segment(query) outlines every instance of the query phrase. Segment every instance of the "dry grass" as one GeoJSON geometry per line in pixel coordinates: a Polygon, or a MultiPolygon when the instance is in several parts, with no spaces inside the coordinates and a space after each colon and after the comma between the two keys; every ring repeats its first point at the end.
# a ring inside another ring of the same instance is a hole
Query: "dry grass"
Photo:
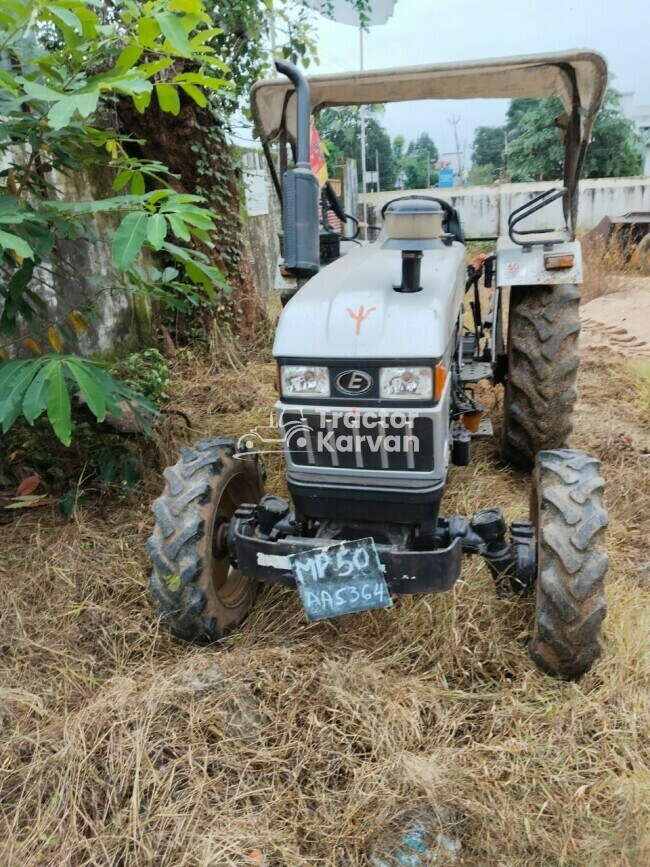
{"type": "MultiPolygon", "coordinates": [[[[266,588],[245,627],[221,647],[191,648],[175,642],[158,629],[146,594],[144,542],[152,526],[148,503],[160,484],[153,470],[140,493],[119,502],[99,502],[71,523],[53,513],[29,515],[2,529],[0,736],[0,863],[11,865],[102,865],[176,867],[260,864],[248,855],[259,848],[270,865],[362,865],[369,845],[400,811],[423,804],[446,805],[456,818],[464,865],[645,865],[650,862],[650,548],[650,461],[640,447],[649,430],[638,412],[638,380],[589,356],[584,363],[576,445],[591,449],[603,459],[611,512],[611,572],[604,658],[578,685],[555,682],[534,670],[525,650],[532,605],[496,597],[485,567],[468,559],[455,591],[437,596],[399,599],[394,608],[312,625],[305,623],[296,592],[266,588]]],[[[265,421],[273,401],[273,367],[267,363],[210,375],[201,361],[189,361],[176,367],[184,382],[174,404],[192,416],[194,431],[174,430],[187,440],[200,433],[240,433],[265,421]]],[[[525,514],[529,479],[499,467],[493,445],[483,445],[473,466],[453,472],[445,509],[464,511],[498,503],[510,519],[525,514]]],[[[271,488],[281,488],[281,461],[272,459],[271,488]]],[[[168,434],[158,445],[170,458],[178,443],[168,434]]]]}
{"type": "Polygon", "coordinates": [[[607,244],[602,236],[585,237],[582,241],[582,246],[584,278],[581,290],[582,303],[585,303],[597,297],[614,292],[625,290],[629,285],[630,278],[634,279],[640,276],[639,270],[630,259],[630,251],[624,240],[615,235],[607,244]]]}

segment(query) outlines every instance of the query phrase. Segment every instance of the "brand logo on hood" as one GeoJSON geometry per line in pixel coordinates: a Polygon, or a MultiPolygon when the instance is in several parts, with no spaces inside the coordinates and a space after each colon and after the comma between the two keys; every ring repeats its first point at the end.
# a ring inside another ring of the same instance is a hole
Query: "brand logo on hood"
{"type": "Polygon", "coordinates": [[[340,374],[336,377],[335,384],[338,391],[346,395],[355,396],[365,394],[372,388],[373,382],[372,378],[366,372],[355,370],[348,370],[340,374]]]}

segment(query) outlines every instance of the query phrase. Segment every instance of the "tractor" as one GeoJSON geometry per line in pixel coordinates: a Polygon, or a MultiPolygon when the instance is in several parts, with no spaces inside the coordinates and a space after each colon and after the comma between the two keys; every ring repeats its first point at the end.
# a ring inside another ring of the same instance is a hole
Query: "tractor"
{"type": "Polygon", "coordinates": [[[283,273],[294,278],[277,325],[273,352],[277,367],[278,398],[275,410],[286,463],[290,501],[266,490],[260,437],[207,437],[182,450],[178,463],[164,471],[164,492],[153,504],[155,527],[147,548],[154,565],[149,585],[161,619],[176,637],[193,642],[218,642],[244,621],[263,582],[277,582],[297,589],[310,621],[391,606],[394,595],[449,591],[460,577],[463,554],[484,558],[500,593],[535,594],[530,653],[543,672],[573,680],[585,673],[601,652],[599,637],[605,615],[604,580],[607,568],[604,486],[597,458],[569,448],[579,360],[581,249],[575,235],[579,180],[589,137],[607,82],[607,64],[598,53],[582,50],[564,53],[319,76],[306,79],[296,66],[277,60],[280,77],[255,83],[251,93],[252,112],[281,204],[283,273]],[[324,107],[435,99],[560,96],[565,112],[555,121],[565,149],[563,184],[514,209],[492,252],[468,268],[463,218],[451,201],[431,195],[398,195],[384,205],[382,229],[371,243],[341,234],[354,216],[344,214],[330,190],[322,190],[310,166],[310,117],[324,107]],[[470,463],[473,440],[493,436],[492,424],[475,395],[480,380],[503,388],[501,452],[506,465],[533,470],[530,515],[507,526],[500,508],[483,508],[470,515],[445,514],[441,504],[451,467],[470,463]],[[530,217],[553,202],[561,202],[560,227],[531,228],[530,217]]]}

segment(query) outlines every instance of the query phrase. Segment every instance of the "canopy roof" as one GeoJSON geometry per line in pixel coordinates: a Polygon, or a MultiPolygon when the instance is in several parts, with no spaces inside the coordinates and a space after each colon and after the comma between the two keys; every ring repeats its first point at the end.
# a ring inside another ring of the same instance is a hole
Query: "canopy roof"
{"type": "MultiPolygon", "coordinates": [[[[607,63],[600,54],[589,50],[576,50],[560,53],[495,59],[315,76],[308,79],[313,112],[328,106],[355,105],[433,99],[511,98],[560,96],[568,114],[576,104],[582,109],[583,129],[587,136],[602,99],[607,81],[607,63]]],[[[293,86],[285,77],[257,82],[251,90],[251,105],[258,132],[265,142],[277,138],[283,128],[292,140],[295,136],[296,107],[293,86]]]]}
{"type": "MultiPolygon", "coordinates": [[[[557,53],[327,75],[308,78],[312,113],[329,106],[356,105],[434,99],[514,98],[538,98],[559,96],[566,112],[556,122],[565,144],[564,185],[567,191],[562,202],[565,218],[574,233],[577,222],[578,182],[592,126],[601,104],[607,83],[607,67],[605,59],[599,53],[585,49],[557,53]]],[[[295,142],[297,106],[293,84],[284,77],[255,83],[251,91],[252,114],[280,195],[280,186],[268,149],[268,143],[284,133],[290,141],[295,142]]]]}

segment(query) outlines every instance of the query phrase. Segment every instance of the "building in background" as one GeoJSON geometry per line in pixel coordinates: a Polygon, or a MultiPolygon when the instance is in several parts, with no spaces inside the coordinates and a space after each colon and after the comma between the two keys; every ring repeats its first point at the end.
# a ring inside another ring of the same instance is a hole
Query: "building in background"
{"type": "Polygon", "coordinates": [[[650,137],[650,105],[636,105],[634,99],[634,92],[621,93],[621,109],[624,115],[634,123],[635,129],[638,133],[647,138],[650,137]]]}

